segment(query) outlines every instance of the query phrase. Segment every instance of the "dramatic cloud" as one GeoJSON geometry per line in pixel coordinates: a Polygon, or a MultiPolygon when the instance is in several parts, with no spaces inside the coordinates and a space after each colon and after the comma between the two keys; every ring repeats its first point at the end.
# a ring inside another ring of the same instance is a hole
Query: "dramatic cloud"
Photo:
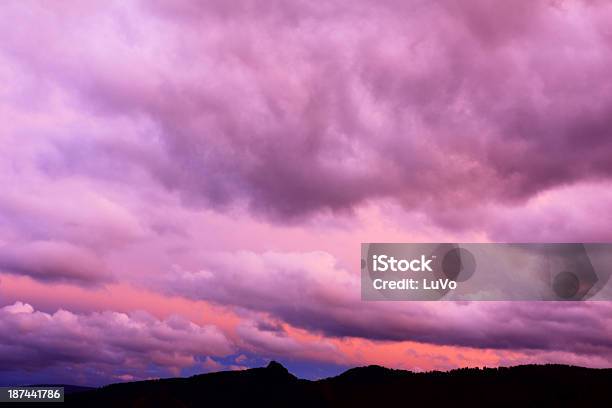
{"type": "MultiPolygon", "coordinates": [[[[537,308],[527,302],[453,302],[427,303],[411,302],[408,307],[404,302],[361,302],[358,277],[338,267],[334,258],[327,253],[259,253],[208,254],[209,267],[195,272],[176,270],[171,276],[172,281],[158,283],[169,292],[268,313],[295,326],[334,337],[356,337],[376,340],[399,341],[413,341],[441,345],[456,345],[475,348],[506,349],[558,350],[587,355],[600,354],[612,362],[612,338],[607,329],[612,323],[612,305],[605,302],[565,303],[540,303],[537,308]]],[[[279,337],[269,334],[270,343],[276,344],[279,337]]],[[[277,330],[260,330],[261,333],[273,333],[277,330]]]]}
{"type": "Polygon", "coordinates": [[[209,254],[206,257],[210,267],[194,272],[187,271],[176,268],[168,277],[157,284],[161,287],[180,294],[197,298],[202,297],[222,303],[234,303],[247,308],[277,312],[286,318],[290,312],[303,308],[325,308],[329,303],[343,305],[355,295],[359,294],[359,282],[344,271],[335,267],[335,258],[324,252],[306,254],[292,253],[278,253],[272,252],[261,254],[249,252],[234,253],[209,254]]]}
{"type": "Polygon", "coordinates": [[[612,204],[612,87],[607,85],[612,58],[612,5],[602,2],[550,0],[496,3],[480,0],[424,2],[385,0],[280,1],[166,0],[97,3],[70,0],[60,3],[33,1],[4,2],[0,8],[0,46],[0,300],[13,304],[0,309],[0,365],[5,379],[15,377],[20,364],[29,371],[23,382],[67,378],[83,383],[115,381],[249,364],[215,358],[230,353],[247,353],[251,362],[271,356],[347,365],[379,362],[422,369],[527,362],[568,362],[596,366],[611,365],[611,311],[608,303],[412,303],[360,302],[359,242],[609,241],[612,204]],[[219,312],[213,327],[204,321],[219,312]]]}
{"type": "Polygon", "coordinates": [[[34,371],[55,367],[70,367],[72,380],[78,379],[78,375],[94,370],[100,370],[108,378],[122,374],[130,374],[134,379],[149,375],[177,374],[180,369],[196,365],[202,356],[222,356],[232,353],[232,347],[224,335],[213,326],[199,326],[179,317],[174,317],[161,321],[143,312],[131,314],[108,312],[80,315],[63,310],[59,310],[52,314],[36,311],[28,304],[18,302],[0,309],[0,373],[19,371],[34,371]],[[158,367],[159,371],[155,371],[152,367],[158,367]]]}
{"type": "Polygon", "coordinates": [[[70,244],[63,243],[38,241],[22,245],[8,245],[0,246],[0,271],[27,275],[38,279],[50,281],[69,281],[87,283],[93,283],[99,281],[110,280],[110,276],[101,259],[89,251],[70,244]]]}
{"type": "Polygon", "coordinates": [[[148,145],[142,148],[125,137],[65,139],[55,144],[58,154],[52,162],[68,171],[115,177],[118,169],[144,168],[155,179],[190,202],[218,207],[238,201],[279,220],[326,210],[348,210],[370,199],[393,198],[409,208],[418,208],[435,215],[437,209],[473,206],[474,201],[523,200],[543,189],[610,176],[612,90],[601,85],[612,62],[606,20],[612,9],[603,3],[559,2],[520,2],[504,8],[479,1],[400,5],[395,2],[333,2],[328,5],[307,5],[297,2],[255,7],[251,2],[224,3],[159,2],[120,6],[109,5],[61,10],[19,2],[6,7],[5,16],[39,28],[36,32],[3,28],[4,52],[17,69],[23,69],[30,87],[40,82],[36,73],[44,73],[44,84],[77,101],[88,112],[114,119],[128,117],[152,122],[148,133],[140,140],[148,145]],[[46,53],[40,53],[36,44],[46,42],[46,53]]]}

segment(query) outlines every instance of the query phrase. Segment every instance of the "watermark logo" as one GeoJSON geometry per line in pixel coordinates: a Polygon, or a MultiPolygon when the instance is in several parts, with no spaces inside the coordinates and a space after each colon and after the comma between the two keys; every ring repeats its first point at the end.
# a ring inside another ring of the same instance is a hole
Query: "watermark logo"
{"type": "Polygon", "coordinates": [[[434,258],[428,259],[424,254],[419,258],[410,260],[404,259],[396,259],[392,256],[382,255],[372,255],[372,270],[376,272],[384,272],[389,270],[395,272],[402,271],[400,272],[413,271],[426,271],[433,272],[430,265],[434,258]]]}
{"type": "Polygon", "coordinates": [[[612,300],[612,284],[608,286],[612,265],[612,244],[553,243],[547,244],[445,243],[401,244],[397,243],[362,243],[361,254],[362,300],[450,300],[454,301],[481,300],[612,300]]]}

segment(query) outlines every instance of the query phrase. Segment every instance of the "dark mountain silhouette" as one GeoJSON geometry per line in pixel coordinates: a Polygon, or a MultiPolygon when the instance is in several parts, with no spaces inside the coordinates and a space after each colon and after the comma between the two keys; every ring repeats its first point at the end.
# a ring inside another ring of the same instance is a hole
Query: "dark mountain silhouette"
{"type": "Polygon", "coordinates": [[[313,381],[298,379],[279,363],[272,362],[265,368],[212,373],[189,377],[116,384],[69,395],[65,399],[69,406],[88,407],[205,407],[209,406],[316,407],[355,407],[436,406],[557,407],[612,406],[612,369],[593,369],[560,365],[526,365],[507,368],[461,369],[445,372],[414,373],[409,371],[388,369],[380,366],[353,368],[336,377],[313,381]]]}

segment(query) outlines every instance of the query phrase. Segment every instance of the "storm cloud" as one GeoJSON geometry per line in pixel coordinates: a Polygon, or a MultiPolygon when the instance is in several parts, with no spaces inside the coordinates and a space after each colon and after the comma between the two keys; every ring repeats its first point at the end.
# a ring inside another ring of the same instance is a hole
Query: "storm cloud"
{"type": "Polygon", "coordinates": [[[612,203],[612,89],[608,80],[612,57],[612,5],[599,1],[438,1],[220,1],[159,0],[123,2],[4,2],[0,9],[0,56],[0,300],[9,299],[0,310],[0,359],[14,379],[20,365],[40,383],[62,377],[86,384],[91,377],[75,378],[73,372],[96,371],[96,383],[174,374],[187,367],[222,367],[214,358],[234,352],[338,364],[387,363],[427,369],[484,363],[565,362],[594,366],[612,365],[611,312],[608,303],[366,303],[359,301],[359,242],[542,242],[609,241],[612,203]],[[214,313],[195,314],[204,305],[228,318],[220,325],[205,323],[214,313]],[[139,299],[100,295],[111,288],[139,299]],[[147,361],[164,368],[150,371],[147,361]]]}

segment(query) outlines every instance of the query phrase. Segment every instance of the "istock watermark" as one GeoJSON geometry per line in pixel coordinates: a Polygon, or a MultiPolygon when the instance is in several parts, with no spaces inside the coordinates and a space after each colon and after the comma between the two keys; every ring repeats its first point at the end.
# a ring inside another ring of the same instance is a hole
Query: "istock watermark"
{"type": "Polygon", "coordinates": [[[406,271],[426,271],[433,272],[430,265],[433,259],[428,259],[423,255],[418,259],[407,260],[405,259],[396,259],[392,256],[382,255],[373,255],[372,258],[373,271],[377,271],[384,272],[388,270],[396,272],[399,271],[405,272],[406,271]]]}
{"type": "Polygon", "coordinates": [[[361,248],[361,270],[362,300],[432,301],[437,300],[464,301],[473,300],[553,300],[557,301],[612,300],[612,284],[608,284],[612,267],[612,244],[605,243],[362,243],[361,248]]]}

